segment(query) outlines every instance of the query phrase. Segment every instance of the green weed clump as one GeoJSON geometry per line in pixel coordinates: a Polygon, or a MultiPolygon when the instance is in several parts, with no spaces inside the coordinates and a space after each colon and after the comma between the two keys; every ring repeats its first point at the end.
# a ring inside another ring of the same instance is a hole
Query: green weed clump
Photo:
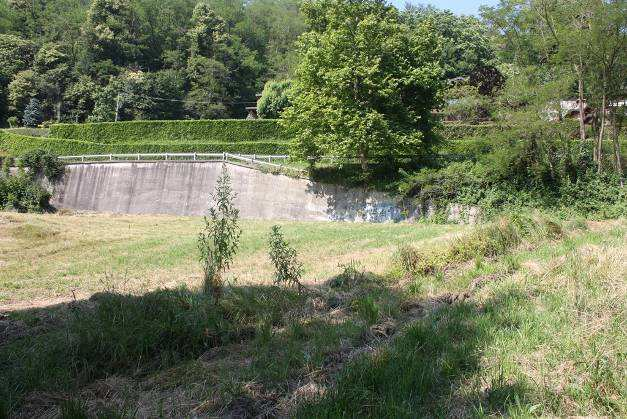
{"type": "Polygon", "coordinates": [[[294,286],[300,290],[302,287],[300,280],[304,269],[302,264],[297,258],[296,250],[286,242],[279,226],[273,225],[269,237],[269,257],[275,269],[274,280],[275,284],[280,285],[294,286]]]}
{"type": "Polygon", "coordinates": [[[27,173],[21,172],[17,174],[9,176],[0,176],[0,209],[21,212],[36,212],[40,213],[49,210],[51,194],[38,183],[27,173]]]}
{"type": "Polygon", "coordinates": [[[199,258],[203,268],[204,278],[203,286],[206,293],[212,293],[217,303],[222,293],[223,283],[222,275],[230,266],[239,246],[239,241],[242,231],[239,225],[239,211],[234,205],[235,194],[232,189],[228,172],[225,164],[222,165],[222,172],[217,181],[215,192],[211,194],[212,205],[209,209],[209,214],[203,218],[204,226],[198,236],[198,248],[200,253],[199,258]]]}
{"type": "Polygon", "coordinates": [[[456,238],[446,245],[442,246],[435,246],[425,250],[418,249],[410,245],[401,247],[396,254],[396,260],[401,272],[412,275],[428,275],[443,271],[450,265],[467,261],[479,257],[493,257],[505,254],[525,241],[536,242],[546,239],[555,239],[561,237],[563,231],[560,223],[545,215],[537,214],[528,215],[523,213],[506,216],[488,224],[477,226],[469,233],[456,238]]]}
{"type": "Polygon", "coordinates": [[[58,158],[58,156],[43,149],[36,149],[27,152],[20,157],[20,162],[25,167],[29,169],[29,173],[33,176],[44,176],[51,181],[57,180],[63,176],[65,169],[63,163],[58,158]]]}

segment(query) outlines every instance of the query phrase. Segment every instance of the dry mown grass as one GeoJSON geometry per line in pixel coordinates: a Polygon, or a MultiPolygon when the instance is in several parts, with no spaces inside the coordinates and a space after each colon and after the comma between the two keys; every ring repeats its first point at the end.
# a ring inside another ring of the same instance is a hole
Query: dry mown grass
{"type": "MultiPolygon", "coordinates": [[[[201,276],[200,265],[197,260],[196,238],[201,226],[200,218],[163,216],[95,215],[39,215],[0,213],[0,309],[13,305],[24,307],[30,301],[40,306],[47,301],[89,296],[94,292],[113,288],[121,291],[142,292],[159,287],[171,287],[183,284],[194,286],[199,283],[201,276]]],[[[430,240],[460,229],[454,226],[396,224],[380,225],[337,223],[318,223],[276,222],[282,225],[287,239],[295,246],[305,266],[304,283],[309,284],[321,282],[338,273],[338,265],[358,259],[367,271],[382,273],[388,268],[390,255],[404,242],[430,240]]],[[[266,221],[242,221],[243,233],[241,246],[228,278],[240,284],[271,284],[273,271],[267,256],[267,235],[273,223],[266,221]]]]}

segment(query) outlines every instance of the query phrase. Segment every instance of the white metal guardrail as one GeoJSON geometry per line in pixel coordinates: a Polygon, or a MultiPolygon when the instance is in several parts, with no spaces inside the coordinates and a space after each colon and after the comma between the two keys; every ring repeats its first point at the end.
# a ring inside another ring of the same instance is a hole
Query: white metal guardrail
{"type": "Polygon", "coordinates": [[[107,154],[79,155],[59,156],[59,159],[67,163],[91,163],[114,162],[145,161],[145,162],[162,161],[219,161],[235,163],[243,163],[253,165],[267,166],[280,169],[284,168],[289,156],[285,155],[267,155],[245,154],[217,153],[127,153],[125,154],[107,154]]]}

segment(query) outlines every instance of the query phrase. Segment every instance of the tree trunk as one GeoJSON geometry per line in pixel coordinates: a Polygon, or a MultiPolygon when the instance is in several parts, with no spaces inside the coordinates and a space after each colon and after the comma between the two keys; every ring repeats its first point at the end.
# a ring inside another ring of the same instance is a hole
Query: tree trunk
{"type": "Polygon", "coordinates": [[[597,172],[601,174],[602,168],[602,149],[603,139],[605,128],[605,122],[606,106],[607,108],[606,101],[606,96],[605,91],[602,96],[602,102],[601,111],[600,124],[598,138],[596,147],[597,153],[596,159],[597,163],[597,172]]]}
{"type": "Polygon", "coordinates": [[[361,169],[364,173],[368,171],[368,164],[367,157],[367,153],[365,149],[361,148],[359,154],[359,158],[361,166],[361,169]]]}
{"type": "Polygon", "coordinates": [[[619,127],[616,112],[618,111],[610,107],[610,111],[612,123],[612,141],[613,145],[616,170],[620,178],[621,186],[623,186],[623,173],[621,157],[621,148],[619,140],[619,136],[621,127],[619,127]]]}
{"type": "Polygon", "coordinates": [[[584,93],[583,70],[581,65],[576,67],[578,78],[578,87],[579,109],[579,116],[580,134],[580,138],[583,142],[586,138],[585,126],[584,103],[584,93]]]}

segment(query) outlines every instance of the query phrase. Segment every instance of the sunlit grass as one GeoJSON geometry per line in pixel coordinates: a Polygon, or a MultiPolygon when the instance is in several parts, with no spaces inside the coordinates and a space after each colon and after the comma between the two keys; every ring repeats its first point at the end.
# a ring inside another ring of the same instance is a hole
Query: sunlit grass
{"type": "MultiPolygon", "coordinates": [[[[0,305],[57,297],[85,296],[108,287],[130,291],[143,291],[161,286],[175,286],[180,284],[197,285],[201,275],[200,265],[197,260],[196,237],[202,225],[199,217],[108,215],[39,215],[2,213],[0,217],[0,305]]],[[[338,266],[357,259],[366,270],[381,274],[388,268],[390,256],[403,243],[430,240],[460,230],[459,226],[396,224],[363,224],[316,222],[280,222],[287,240],[297,249],[305,267],[304,282],[310,284],[324,281],[338,272],[338,266]]],[[[239,251],[227,278],[238,283],[269,284],[272,280],[272,268],[267,256],[267,238],[273,221],[242,221],[243,234],[239,251]]]]}

